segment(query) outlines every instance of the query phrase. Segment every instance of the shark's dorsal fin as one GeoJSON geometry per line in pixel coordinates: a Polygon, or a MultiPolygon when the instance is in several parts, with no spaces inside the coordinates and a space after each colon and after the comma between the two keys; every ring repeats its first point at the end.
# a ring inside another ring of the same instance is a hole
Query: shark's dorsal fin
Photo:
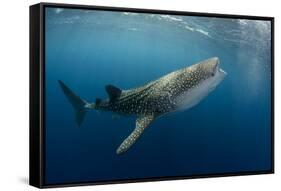
{"type": "Polygon", "coordinates": [[[134,130],[122,143],[118,148],[116,152],[118,154],[124,153],[126,151],[133,145],[143,132],[144,131],[146,127],[148,127],[151,122],[155,119],[155,116],[153,115],[147,115],[145,116],[144,116],[137,118],[136,122],[136,126],[134,130]]]}
{"type": "Polygon", "coordinates": [[[108,93],[110,100],[111,101],[113,101],[120,97],[120,96],[122,92],[123,91],[115,86],[111,85],[107,85],[105,88],[107,93],[108,93]]]}

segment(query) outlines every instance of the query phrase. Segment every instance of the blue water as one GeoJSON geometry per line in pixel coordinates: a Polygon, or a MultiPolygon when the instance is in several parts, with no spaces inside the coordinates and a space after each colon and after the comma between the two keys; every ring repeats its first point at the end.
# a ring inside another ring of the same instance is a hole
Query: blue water
{"type": "Polygon", "coordinates": [[[185,176],[203,174],[226,173],[271,170],[271,110],[270,101],[271,61],[270,36],[271,30],[269,21],[262,21],[167,15],[126,13],[69,9],[46,8],[46,25],[45,29],[46,41],[46,116],[45,165],[46,169],[45,180],[47,184],[67,183],[160,177],[185,176]],[[112,117],[112,113],[92,111],[88,112],[82,126],[77,128],[72,107],[61,90],[57,80],[62,80],[76,93],[85,100],[92,102],[97,98],[108,98],[104,88],[108,84],[113,84],[123,89],[128,89],[139,86],[173,71],[214,56],[219,57],[222,67],[228,74],[218,87],[198,105],[188,110],[159,118],[148,128],[132,148],[122,155],[116,155],[116,149],[135,127],[135,117],[112,117]]]}

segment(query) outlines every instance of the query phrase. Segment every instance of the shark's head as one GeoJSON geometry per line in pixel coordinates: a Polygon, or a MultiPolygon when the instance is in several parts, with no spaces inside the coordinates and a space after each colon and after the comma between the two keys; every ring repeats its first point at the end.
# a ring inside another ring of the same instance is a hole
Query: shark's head
{"type": "Polygon", "coordinates": [[[182,70],[182,74],[186,77],[182,82],[189,88],[204,86],[208,86],[207,89],[212,89],[212,88],[217,86],[224,78],[227,74],[227,73],[220,68],[220,62],[218,57],[213,57],[193,65],[182,70]]]}
{"type": "Polygon", "coordinates": [[[211,81],[215,84],[212,84],[215,86],[219,84],[224,78],[227,74],[225,71],[220,68],[220,62],[218,57],[214,57],[203,61],[198,64],[197,65],[196,69],[198,74],[201,75],[202,79],[202,81],[207,81],[205,80],[211,81]]]}
{"type": "Polygon", "coordinates": [[[198,75],[198,77],[197,77],[200,82],[197,85],[197,87],[203,90],[205,90],[203,94],[205,93],[207,95],[216,88],[216,87],[224,78],[227,74],[225,71],[220,68],[220,62],[218,57],[214,57],[203,61],[197,64],[194,69],[196,72],[194,73],[198,75]]]}
{"type": "Polygon", "coordinates": [[[176,86],[180,88],[181,92],[177,94],[175,98],[175,102],[179,109],[186,109],[191,107],[197,104],[212,91],[214,90],[219,83],[223,80],[227,73],[221,69],[219,60],[216,56],[212,58],[208,59],[182,70],[182,72],[179,76],[180,80],[176,80],[182,82],[176,85],[176,86]]]}

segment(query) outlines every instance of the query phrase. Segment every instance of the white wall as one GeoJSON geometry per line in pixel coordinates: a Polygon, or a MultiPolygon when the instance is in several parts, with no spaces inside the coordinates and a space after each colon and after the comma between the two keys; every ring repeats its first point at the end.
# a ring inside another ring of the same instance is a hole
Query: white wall
{"type": "MultiPolygon", "coordinates": [[[[1,1],[0,34],[0,142],[0,190],[10,191],[11,190],[37,190],[28,185],[28,105],[28,78],[29,72],[28,57],[29,51],[28,47],[29,39],[29,16],[28,9],[29,5],[37,3],[39,1],[31,0],[1,1]]],[[[223,190],[274,190],[281,185],[280,163],[281,161],[280,151],[281,137],[280,135],[281,115],[280,87],[281,79],[281,69],[279,52],[281,28],[280,23],[281,16],[280,7],[277,0],[256,1],[236,0],[229,1],[223,0],[172,0],[168,1],[160,0],[88,0],[57,0],[57,2],[66,3],[131,7],[156,9],[181,10],[185,11],[251,15],[272,16],[276,17],[276,39],[275,43],[276,51],[276,93],[276,158],[276,174],[272,175],[261,175],[236,177],[187,180],[144,183],[125,184],[98,186],[67,188],[64,190],[83,190],[116,191],[120,190],[124,191],[139,190],[214,190],[218,191],[223,190]]]]}

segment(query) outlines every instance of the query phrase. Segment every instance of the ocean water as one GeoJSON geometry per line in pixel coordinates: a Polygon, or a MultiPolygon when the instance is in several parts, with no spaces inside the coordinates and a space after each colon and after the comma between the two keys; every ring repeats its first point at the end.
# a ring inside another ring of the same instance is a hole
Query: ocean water
{"type": "Polygon", "coordinates": [[[53,8],[46,8],[45,19],[45,62],[46,66],[45,95],[46,106],[45,127],[45,184],[51,184],[107,181],[116,180],[186,176],[225,173],[236,173],[271,170],[271,53],[271,26],[269,21],[263,21],[168,15],[149,14],[53,8]],[[62,80],[80,97],[90,102],[94,102],[96,98],[107,98],[104,85],[112,84],[125,90],[136,87],[174,71],[214,56],[219,57],[221,66],[228,74],[215,90],[196,106],[188,110],[165,116],[154,121],[135,144],[123,155],[116,155],[116,149],[135,127],[135,117],[122,116],[118,118],[109,112],[89,111],[81,127],[76,126],[73,109],[60,88],[57,80],[62,80]]]}

